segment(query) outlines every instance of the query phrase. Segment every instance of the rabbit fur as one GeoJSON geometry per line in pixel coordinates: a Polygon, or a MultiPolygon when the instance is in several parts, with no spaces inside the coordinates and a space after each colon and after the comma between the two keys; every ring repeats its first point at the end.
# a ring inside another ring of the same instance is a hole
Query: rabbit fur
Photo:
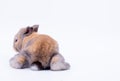
{"type": "Polygon", "coordinates": [[[57,41],[50,37],[50,36],[43,34],[39,34],[38,31],[39,25],[32,25],[34,26],[30,26],[22,28],[21,28],[15,36],[14,39],[13,45],[14,49],[19,53],[15,55],[15,56],[10,59],[10,66],[17,69],[30,68],[33,70],[44,70],[49,69],[55,71],[66,70],[70,68],[70,67],[69,63],[65,62],[65,60],[63,56],[59,53],[59,49],[57,41]]]}

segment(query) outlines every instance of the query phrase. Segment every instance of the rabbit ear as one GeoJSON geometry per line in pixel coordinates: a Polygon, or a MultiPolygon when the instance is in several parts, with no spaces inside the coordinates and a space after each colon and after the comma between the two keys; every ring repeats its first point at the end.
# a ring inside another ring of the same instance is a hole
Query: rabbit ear
{"type": "Polygon", "coordinates": [[[33,28],[31,27],[27,27],[24,33],[24,35],[28,36],[28,35],[32,34],[33,30],[33,28]]]}
{"type": "Polygon", "coordinates": [[[33,25],[32,27],[34,32],[37,32],[39,27],[39,25],[33,25]]]}

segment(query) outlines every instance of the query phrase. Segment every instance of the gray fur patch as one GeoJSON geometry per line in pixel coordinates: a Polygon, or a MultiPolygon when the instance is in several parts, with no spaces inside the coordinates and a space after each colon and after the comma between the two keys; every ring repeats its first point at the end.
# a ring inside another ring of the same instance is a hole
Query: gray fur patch
{"type": "Polygon", "coordinates": [[[65,61],[62,55],[58,54],[53,57],[54,58],[58,58],[58,61],[54,62],[53,63],[51,59],[50,68],[51,70],[55,71],[68,70],[70,67],[69,63],[65,62],[65,61]]]}

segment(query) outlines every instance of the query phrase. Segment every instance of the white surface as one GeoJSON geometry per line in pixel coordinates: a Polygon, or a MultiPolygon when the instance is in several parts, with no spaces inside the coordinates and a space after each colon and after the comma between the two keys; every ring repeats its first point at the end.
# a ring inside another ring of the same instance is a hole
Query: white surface
{"type": "Polygon", "coordinates": [[[120,81],[120,4],[119,6],[120,2],[119,0],[18,0],[1,0],[0,3],[0,58],[0,81],[120,81]],[[9,66],[9,59],[15,55],[17,53],[12,49],[13,38],[16,33],[21,27],[25,27],[29,25],[33,25],[36,24],[40,24],[39,31],[39,33],[44,33],[49,35],[56,39],[59,43],[60,47],[60,50],[62,54],[65,58],[67,62],[71,63],[71,69],[66,71],[57,72],[49,71],[32,71],[28,69],[18,70],[14,69],[9,66]]]}

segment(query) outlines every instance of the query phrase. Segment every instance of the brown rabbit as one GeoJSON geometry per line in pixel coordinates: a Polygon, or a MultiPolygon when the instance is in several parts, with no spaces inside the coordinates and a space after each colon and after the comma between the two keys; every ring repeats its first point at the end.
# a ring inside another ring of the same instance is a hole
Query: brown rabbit
{"type": "Polygon", "coordinates": [[[10,66],[17,69],[27,68],[29,67],[33,70],[40,70],[49,69],[54,71],[65,70],[69,69],[70,67],[71,66],[67,63],[65,61],[62,55],[59,53],[58,44],[54,39],[47,35],[41,34],[39,34],[37,33],[39,25],[33,25],[35,26],[23,28],[19,30],[19,31],[15,36],[14,40],[14,44],[13,44],[15,49],[18,53],[18,54],[14,56],[14,57],[10,59],[10,66]]]}

